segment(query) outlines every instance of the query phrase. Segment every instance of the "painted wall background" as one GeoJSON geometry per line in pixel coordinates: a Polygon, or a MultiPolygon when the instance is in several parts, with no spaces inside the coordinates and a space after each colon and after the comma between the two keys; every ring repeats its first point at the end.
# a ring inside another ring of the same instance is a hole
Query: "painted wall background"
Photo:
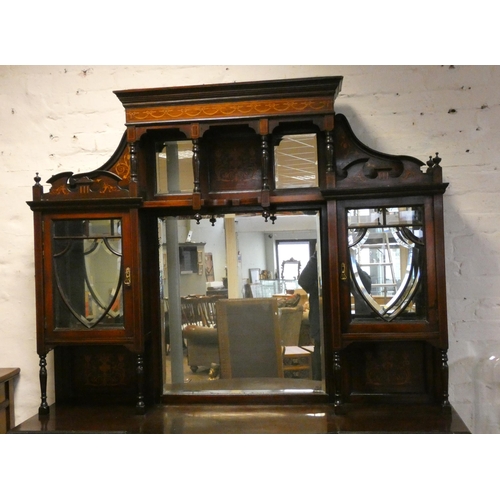
{"type": "MultiPolygon", "coordinates": [[[[336,111],[346,115],[359,139],[367,145],[382,152],[414,156],[424,161],[439,151],[444,179],[450,185],[444,197],[449,325],[450,400],[471,430],[500,433],[500,377],[495,381],[496,360],[487,357],[500,355],[500,234],[497,221],[500,211],[500,174],[497,161],[500,155],[500,66],[141,66],[0,66],[0,367],[21,367],[21,374],[15,388],[16,423],[35,415],[39,404],[38,359],[36,352],[32,213],[26,203],[30,199],[34,175],[39,172],[43,182],[55,173],[64,171],[83,172],[100,167],[114,152],[124,131],[124,111],[112,90],[332,75],[344,75],[343,88],[336,102],[336,111]],[[487,404],[478,407],[474,401],[479,389],[487,393],[487,404]]],[[[53,401],[52,360],[49,356],[49,403],[53,401]]]]}

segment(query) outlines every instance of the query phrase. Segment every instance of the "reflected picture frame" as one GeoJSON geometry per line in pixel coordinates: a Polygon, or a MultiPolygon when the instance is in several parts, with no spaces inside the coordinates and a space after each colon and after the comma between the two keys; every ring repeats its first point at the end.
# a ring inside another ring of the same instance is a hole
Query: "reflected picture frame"
{"type": "Polygon", "coordinates": [[[260,268],[251,268],[249,269],[250,283],[259,283],[260,281],[260,268]]]}

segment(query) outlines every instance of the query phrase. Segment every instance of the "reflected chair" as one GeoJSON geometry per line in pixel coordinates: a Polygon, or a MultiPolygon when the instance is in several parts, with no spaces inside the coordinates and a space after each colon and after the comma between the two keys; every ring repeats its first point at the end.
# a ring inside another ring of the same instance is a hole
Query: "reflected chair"
{"type": "Polygon", "coordinates": [[[279,307],[279,320],[281,344],[283,346],[298,346],[299,344],[300,333],[303,316],[303,307],[301,305],[294,307],[279,307]]]}
{"type": "Polygon", "coordinates": [[[183,335],[186,340],[188,365],[193,373],[196,373],[200,367],[211,367],[219,364],[219,356],[218,333],[216,328],[196,325],[188,325],[183,328],[183,335]]]}
{"type": "Polygon", "coordinates": [[[285,377],[300,378],[305,376],[311,378],[312,374],[311,353],[309,350],[299,347],[300,343],[300,338],[303,316],[303,307],[299,305],[295,307],[283,307],[279,308],[279,313],[280,335],[283,348],[283,361],[285,377]]]}
{"type": "Polygon", "coordinates": [[[186,342],[187,350],[187,362],[194,374],[201,367],[211,367],[219,364],[219,351],[215,303],[220,299],[216,296],[189,296],[181,298],[181,308],[183,327],[183,336],[186,342]]]}
{"type": "Polygon", "coordinates": [[[216,303],[217,315],[217,326],[219,341],[220,367],[221,367],[220,377],[224,379],[231,378],[268,378],[283,377],[283,370],[282,353],[277,302],[275,298],[252,298],[250,299],[221,299],[216,303]]]}

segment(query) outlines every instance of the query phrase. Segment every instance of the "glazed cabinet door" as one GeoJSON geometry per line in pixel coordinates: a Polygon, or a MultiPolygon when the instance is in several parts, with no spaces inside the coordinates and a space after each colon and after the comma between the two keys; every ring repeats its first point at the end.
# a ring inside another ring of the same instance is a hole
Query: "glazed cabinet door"
{"type": "Polygon", "coordinates": [[[438,289],[435,254],[434,220],[432,210],[432,199],[423,197],[414,197],[380,201],[365,200],[341,202],[338,209],[340,278],[342,321],[342,336],[352,339],[372,337],[377,338],[385,337],[394,339],[423,338],[439,338],[438,289]]]}
{"type": "Polygon", "coordinates": [[[369,400],[431,402],[439,401],[444,405],[448,404],[446,391],[448,372],[446,352],[447,338],[445,307],[444,275],[438,271],[441,242],[437,241],[440,234],[432,195],[374,200],[349,200],[337,202],[339,246],[338,250],[339,280],[340,329],[336,345],[340,346],[335,358],[342,375],[336,387],[341,387],[342,400],[352,402],[369,400]]]}
{"type": "Polygon", "coordinates": [[[43,220],[44,240],[44,305],[45,327],[42,343],[45,351],[57,345],[104,344],[119,344],[138,348],[134,325],[134,272],[130,218],[127,212],[104,213],[106,214],[45,215],[43,220]]]}

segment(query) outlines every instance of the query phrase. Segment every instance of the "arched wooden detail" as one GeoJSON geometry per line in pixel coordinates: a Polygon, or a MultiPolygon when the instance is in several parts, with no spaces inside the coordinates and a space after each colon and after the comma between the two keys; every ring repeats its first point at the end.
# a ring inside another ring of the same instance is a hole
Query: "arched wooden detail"
{"type": "Polygon", "coordinates": [[[378,152],[363,144],[355,135],[346,117],[341,114],[335,114],[335,121],[334,138],[336,185],[337,189],[382,189],[404,187],[419,185],[428,186],[442,183],[442,176],[439,158],[427,165],[419,159],[402,155],[394,155],[378,152]]]}
{"type": "MultiPolygon", "coordinates": [[[[48,193],[41,192],[40,198],[47,200],[89,198],[109,198],[130,197],[129,186],[131,178],[130,148],[127,142],[125,133],[124,133],[118,147],[110,158],[104,165],[92,171],[85,173],[62,172],[54,175],[46,181],[51,185],[48,193]]],[[[38,186],[41,186],[38,180],[38,186]]]]}

